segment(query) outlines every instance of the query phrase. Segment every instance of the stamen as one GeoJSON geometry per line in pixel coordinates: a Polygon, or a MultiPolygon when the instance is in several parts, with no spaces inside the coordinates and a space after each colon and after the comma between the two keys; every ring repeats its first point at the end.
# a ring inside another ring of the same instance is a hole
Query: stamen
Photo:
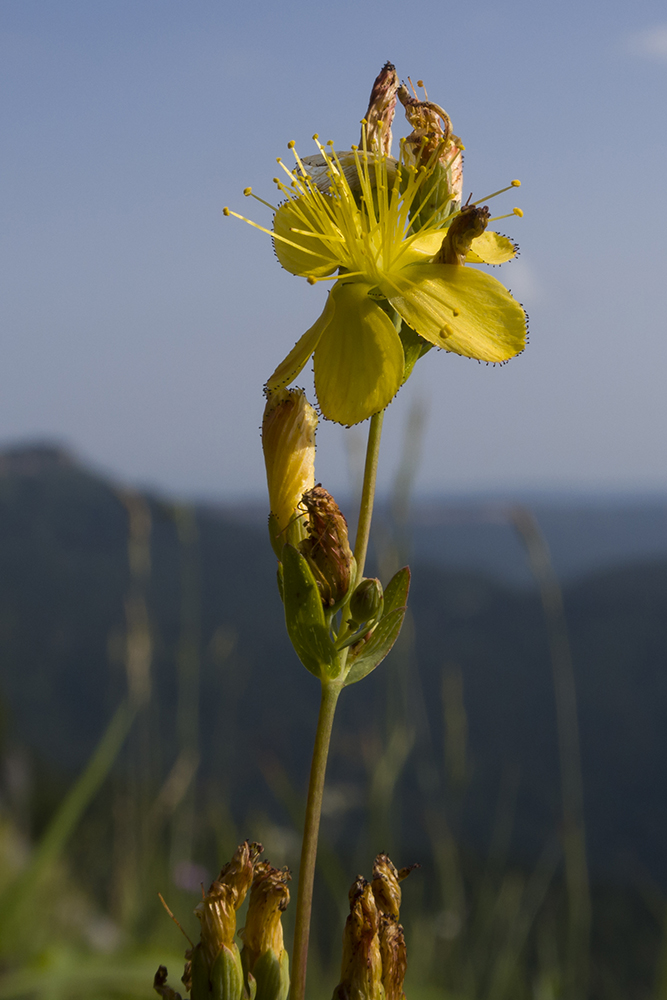
{"type": "Polygon", "coordinates": [[[488,221],[489,223],[498,221],[509,218],[512,218],[516,216],[523,217],[523,210],[515,208],[511,213],[504,214],[499,216],[491,217],[488,221]]]}
{"type": "Polygon", "coordinates": [[[514,187],[520,186],[520,181],[512,181],[510,185],[499,190],[476,201],[469,203],[475,206],[479,205],[486,201],[510,190],[514,187]]]}
{"type": "Polygon", "coordinates": [[[263,204],[274,212],[277,212],[278,209],[270,203],[258,196],[253,192],[251,187],[246,187],[243,191],[244,196],[248,197],[250,196],[259,202],[263,204]]]}
{"type": "Polygon", "coordinates": [[[223,215],[228,216],[233,216],[245,222],[251,226],[286,244],[294,247],[304,253],[310,255],[317,257],[321,257],[321,255],[302,246],[302,245],[288,239],[273,231],[268,229],[241,215],[226,208],[223,208],[223,215]]]}

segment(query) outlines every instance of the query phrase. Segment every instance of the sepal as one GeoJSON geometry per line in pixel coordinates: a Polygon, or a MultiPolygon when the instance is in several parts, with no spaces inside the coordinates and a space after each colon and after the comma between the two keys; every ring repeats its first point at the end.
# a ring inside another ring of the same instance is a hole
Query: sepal
{"type": "Polygon", "coordinates": [[[213,963],[210,974],[211,987],[210,1000],[244,1000],[244,979],[242,965],[238,948],[235,943],[230,950],[224,945],[213,963]]]}
{"type": "Polygon", "coordinates": [[[253,972],[257,982],[256,1000],[287,1000],[290,985],[289,966],[289,958],[287,952],[284,948],[279,958],[273,950],[266,951],[255,963],[253,972]]]}
{"type": "Polygon", "coordinates": [[[305,558],[293,545],[286,544],[281,555],[283,570],[283,595],[286,625],[291,642],[300,660],[309,671],[322,680],[332,679],[338,675],[339,665],[337,652],[331,639],[319,589],[312,571],[305,558]]]}

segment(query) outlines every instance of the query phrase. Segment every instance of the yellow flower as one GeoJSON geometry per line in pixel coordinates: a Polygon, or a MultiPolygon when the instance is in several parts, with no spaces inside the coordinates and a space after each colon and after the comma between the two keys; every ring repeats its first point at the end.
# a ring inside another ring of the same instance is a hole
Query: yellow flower
{"type": "MultiPolygon", "coordinates": [[[[358,423],[387,406],[409,373],[401,335],[401,321],[433,347],[489,362],[504,362],[524,349],[527,322],[523,309],[497,279],[485,272],[461,265],[461,261],[496,264],[511,259],[516,251],[511,242],[495,233],[474,234],[463,257],[451,254],[445,263],[441,252],[448,228],[457,217],[461,144],[447,125],[434,145],[432,131],[422,139],[430,155],[418,157],[415,152],[416,133],[402,141],[398,160],[384,153],[378,142],[369,150],[362,127],[362,145],[342,153],[324,147],[315,136],[320,155],[303,161],[293,148],[297,166],[292,171],[281,163],[287,175],[286,183],[274,178],[285,201],[275,212],[272,235],[279,262],[293,274],[307,277],[310,283],[335,277],[322,314],[268,379],[269,391],[290,384],[313,355],[316,393],[324,417],[348,425],[358,423]],[[437,190],[440,204],[432,205],[437,190]]],[[[432,117],[441,110],[427,102],[422,103],[432,117]]]]}

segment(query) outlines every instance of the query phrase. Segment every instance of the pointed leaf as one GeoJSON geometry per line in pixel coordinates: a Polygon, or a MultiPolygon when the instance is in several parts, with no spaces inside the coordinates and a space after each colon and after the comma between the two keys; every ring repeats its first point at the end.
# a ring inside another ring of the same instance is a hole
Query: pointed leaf
{"type": "Polygon", "coordinates": [[[282,553],[283,575],[283,596],[287,631],[293,646],[303,665],[313,674],[323,680],[338,675],[338,660],[335,648],[331,640],[323,609],[321,597],[313,574],[306,560],[298,550],[290,545],[285,545],[282,553]]]}

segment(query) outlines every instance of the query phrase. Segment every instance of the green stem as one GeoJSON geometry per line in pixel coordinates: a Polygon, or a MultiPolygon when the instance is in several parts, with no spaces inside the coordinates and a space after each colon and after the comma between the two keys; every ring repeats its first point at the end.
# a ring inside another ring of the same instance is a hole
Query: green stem
{"type": "Polygon", "coordinates": [[[354,554],[357,564],[357,580],[362,578],[367,553],[374,502],[382,427],[383,423],[384,410],[371,417],[367,447],[362,493],[354,554]]]}
{"type": "Polygon", "coordinates": [[[311,767],[299,875],[293,957],[291,1000],[304,1000],[311,911],[319,829],[327,759],[336,705],[342,686],[334,681],[322,684],[322,695],[311,767]]]}
{"type": "MultiPolygon", "coordinates": [[[[314,879],[326,767],[336,705],[343,685],[344,672],[339,680],[322,683],[322,695],[311,767],[299,873],[292,966],[291,1000],[304,1000],[314,879]]],[[[362,576],[367,552],[373,511],[380,443],[384,411],[371,417],[369,432],[359,517],[354,554],[357,564],[357,580],[362,576]]],[[[345,619],[345,607],[341,618],[345,619]]]]}

